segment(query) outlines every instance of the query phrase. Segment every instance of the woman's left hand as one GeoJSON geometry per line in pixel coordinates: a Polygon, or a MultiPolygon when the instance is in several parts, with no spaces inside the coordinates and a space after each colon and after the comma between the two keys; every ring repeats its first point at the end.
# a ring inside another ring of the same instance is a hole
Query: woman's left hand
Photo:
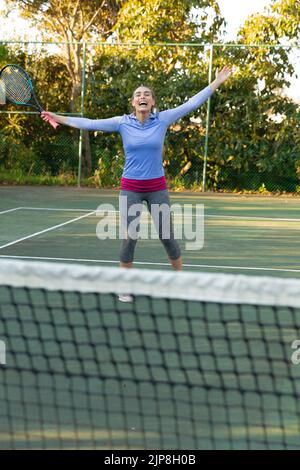
{"type": "Polygon", "coordinates": [[[216,72],[216,80],[217,80],[219,84],[221,84],[227,80],[234,72],[234,68],[230,66],[224,66],[220,72],[219,71],[217,67],[216,72]]]}

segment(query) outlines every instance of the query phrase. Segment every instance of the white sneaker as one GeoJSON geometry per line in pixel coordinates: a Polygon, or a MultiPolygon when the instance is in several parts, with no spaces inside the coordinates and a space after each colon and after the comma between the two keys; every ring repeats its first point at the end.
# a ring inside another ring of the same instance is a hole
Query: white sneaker
{"type": "Polygon", "coordinates": [[[119,301],[126,303],[134,302],[133,301],[133,297],[130,295],[119,295],[119,301]]]}

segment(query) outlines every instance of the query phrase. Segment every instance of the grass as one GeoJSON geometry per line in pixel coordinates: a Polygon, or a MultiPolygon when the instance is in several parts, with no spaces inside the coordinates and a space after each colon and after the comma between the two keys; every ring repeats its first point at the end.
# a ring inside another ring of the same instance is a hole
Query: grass
{"type": "MultiPolygon", "coordinates": [[[[76,187],[78,184],[77,174],[70,172],[63,172],[56,176],[53,176],[49,174],[39,175],[24,174],[20,169],[6,170],[0,168],[0,185],[18,185],[47,186],[65,186],[76,187]]],[[[207,186],[207,191],[223,193],[271,195],[288,195],[299,196],[300,192],[300,186],[296,187],[296,191],[271,191],[266,188],[265,184],[262,184],[257,190],[239,189],[221,189],[217,190],[207,186]]],[[[187,191],[194,192],[202,192],[202,182],[187,182],[182,178],[167,177],[167,186],[170,191],[181,192],[187,191]]],[[[96,175],[86,178],[82,178],[80,185],[83,187],[109,189],[118,189],[120,184],[120,178],[117,179],[116,184],[103,184],[96,175]]]]}
{"type": "Polygon", "coordinates": [[[48,175],[48,174],[40,176],[41,175],[24,175],[21,171],[17,170],[0,170],[0,184],[25,185],[42,185],[57,186],[55,185],[64,186],[77,186],[77,177],[69,173],[65,173],[55,176],[48,175]]]}

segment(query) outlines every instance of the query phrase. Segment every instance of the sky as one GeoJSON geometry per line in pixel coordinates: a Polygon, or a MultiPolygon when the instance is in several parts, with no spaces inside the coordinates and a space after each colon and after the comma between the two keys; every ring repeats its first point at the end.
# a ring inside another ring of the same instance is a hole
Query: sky
{"type": "Polygon", "coordinates": [[[248,15],[259,12],[261,13],[263,9],[271,4],[271,0],[218,0],[222,15],[225,17],[227,25],[226,27],[227,31],[226,39],[235,39],[239,27],[243,24],[246,19],[248,15]]]}

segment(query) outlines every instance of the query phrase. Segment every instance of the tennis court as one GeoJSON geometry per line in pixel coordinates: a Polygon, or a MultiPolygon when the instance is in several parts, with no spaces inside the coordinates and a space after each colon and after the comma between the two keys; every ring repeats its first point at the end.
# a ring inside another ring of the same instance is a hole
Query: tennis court
{"type": "MultiPolygon", "coordinates": [[[[300,199],[289,197],[283,197],[216,195],[203,195],[199,193],[171,193],[171,203],[181,204],[204,204],[205,225],[204,230],[204,246],[202,250],[186,251],[184,241],[179,240],[182,249],[185,269],[195,271],[223,272],[286,277],[298,277],[300,273],[300,199]]],[[[0,257],[11,257],[105,265],[113,266],[118,264],[119,240],[99,240],[96,235],[96,228],[100,218],[96,211],[100,204],[112,204],[118,211],[118,191],[81,189],[2,187],[0,191],[0,216],[1,220],[0,243],[0,257]]],[[[169,263],[159,240],[140,240],[136,246],[136,267],[169,269],[169,263]]]]}

